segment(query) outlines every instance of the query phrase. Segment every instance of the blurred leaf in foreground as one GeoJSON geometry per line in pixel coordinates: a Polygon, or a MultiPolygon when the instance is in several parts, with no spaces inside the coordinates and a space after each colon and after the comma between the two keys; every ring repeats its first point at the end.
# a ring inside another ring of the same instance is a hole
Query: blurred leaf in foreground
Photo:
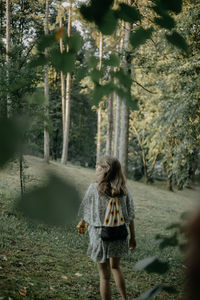
{"type": "Polygon", "coordinates": [[[148,290],[144,293],[140,295],[140,296],[135,299],[139,300],[143,300],[150,299],[156,296],[162,289],[162,287],[158,285],[158,286],[153,287],[153,288],[148,290]]]}
{"type": "Polygon", "coordinates": [[[75,220],[77,213],[80,201],[80,197],[78,192],[74,186],[70,183],[65,181],[57,176],[53,174],[49,174],[49,178],[47,183],[43,186],[36,188],[33,190],[26,193],[23,198],[18,200],[17,207],[23,214],[31,219],[44,223],[51,225],[67,225],[71,224],[75,220]]]}
{"type": "Polygon", "coordinates": [[[171,34],[165,34],[167,40],[172,44],[180,49],[186,51],[184,52],[188,53],[188,47],[187,43],[183,37],[178,33],[175,31],[171,34]]]}
{"type": "Polygon", "coordinates": [[[131,45],[135,48],[140,46],[140,45],[145,43],[147,39],[149,39],[151,37],[153,30],[153,28],[151,27],[147,29],[142,28],[144,27],[140,27],[133,33],[131,33],[130,37],[130,41],[131,45]]]}
{"type": "Polygon", "coordinates": [[[157,256],[151,256],[153,257],[148,257],[142,260],[141,260],[135,264],[134,269],[135,270],[140,270],[144,269],[149,273],[154,273],[163,274],[167,272],[169,268],[169,266],[167,262],[161,262],[158,258],[157,256]]]}
{"type": "Polygon", "coordinates": [[[21,124],[20,120],[2,119],[0,119],[0,167],[3,167],[15,154],[19,149],[21,145],[22,141],[23,130],[21,129],[24,127],[23,124],[21,124]]]}

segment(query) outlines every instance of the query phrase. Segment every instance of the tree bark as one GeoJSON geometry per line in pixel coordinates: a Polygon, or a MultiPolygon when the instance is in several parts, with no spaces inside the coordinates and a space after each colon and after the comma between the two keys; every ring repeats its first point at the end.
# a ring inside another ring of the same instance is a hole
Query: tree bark
{"type": "MultiPolygon", "coordinates": [[[[120,138],[119,155],[119,159],[121,163],[124,174],[126,175],[127,171],[128,155],[128,149],[129,129],[129,108],[124,100],[123,102],[122,100],[121,109],[121,119],[120,138]]],[[[124,43],[125,56],[124,59],[124,67],[127,72],[131,75],[130,66],[130,62],[127,58],[126,54],[128,50],[129,39],[131,28],[131,24],[129,23],[125,23],[124,43]]],[[[128,0],[128,4],[132,4],[132,0],[128,0]]]]}
{"type": "MultiPolygon", "coordinates": [[[[99,159],[101,154],[101,108],[99,103],[99,106],[97,110],[97,142],[96,157],[96,161],[97,163],[99,159]]],[[[102,67],[102,63],[103,47],[103,38],[101,33],[100,32],[99,49],[99,69],[100,71],[102,67]]]]}
{"type": "MultiPolygon", "coordinates": [[[[44,85],[45,103],[45,116],[48,121],[49,117],[49,94],[48,75],[48,67],[46,64],[45,69],[45,74],[44,85]]],[[[49,134],[48,127],[48,123],[45,119],[44,126],[44,161],[48,163],[49,163],[49,151],[50,153],[49,146],[49,134]]],[[[48,29],[49,8],[49,5],[48,0],[46,0],[45,19],[45,35],[48,35],[49,30],[48,29]]],[[[45,49],[45,55],[47,55],[47,49],[45,49]]]]}
{"type": "MultiPolygon", "coordinates": [[[[62,119],[63,131],[63,135],[64,133],[64,129],[65,113],[65,80],[63,71],[60,72],[61,84],[61,93],[62,109],[62,119]]],[[[63,40],[64,39],[60,38],[60,52],[63,53],[63,40]]],[[[64,27],[63,26],[62,21],[62,15],[60,15],[60,28],[64,27]]]]}
{"type": "MultiPolygon", "coordinates": [[[[65,105],[64,122],[63,141],[63,145],[61,161],[62,164],[66,164],[68,159],[68,154],[69,138],[69,134],[70,116],[70,94],[71,76],[69,72],[67,73],[66,84],[66,94],[65,105]]],[[[70,3],[68,17],[68,37],[72,36],[71,35],[71,24],[72,6],[72,0],[70,0],[70,3]]],[[[67,45],[67,52],[69,51],[69,47],[67,45]]]]}
{"type": "MultiPolygon", "coordinates": [[[[6,74],[7,82],[7,86],[9,86],[9,69],[8,71],[9,64],[9,60],[10,42],[10,3],[11,5],[10,0],[6,0],[6,57],[7,69],[6,74]]],[[[11,111],[11,101],[7,88],[7,102],[5,108],[5,115],[7,115],[7,117],[10,117],[11,111]]]]}
{"type": "Polygon", "coordinates": [[[107,133],[106,148],[106,155],[111,155],[112,153],[112,145],[113,129],[113,95],[114,97],[113,93],[108,99],[108,106],[107,108],[108,112],[107,110],[108,120],[107,133]]]}
{"type": "Polygon", "coordinates": [[[115,128],[114,145],[114,156],[118,158],[119,158],[119,147],[120,131],[120,124],[121,108],[121,101],[118,95],[116,97],[116,111],[115,128]]]}

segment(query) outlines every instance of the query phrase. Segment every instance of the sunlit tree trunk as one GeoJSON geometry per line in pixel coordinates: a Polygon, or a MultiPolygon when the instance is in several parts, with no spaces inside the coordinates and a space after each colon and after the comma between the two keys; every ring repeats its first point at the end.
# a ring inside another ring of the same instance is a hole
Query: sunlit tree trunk
{"type": "MultiPolygon", "coordinates": [[[[6,57],[7,67],[9,67],[9,60],[10,42],[10,3],[11,5],[10,0],[6,0],[6,57]]],[[[7,104],[5,106],[5,115],[7,115],[9,117],[11,113],[11,102],[10,97],[8,91],[7,93],[7,104]]],[[[9,73],[8,68],[6,72],[7,81],[7,85],[9,85],[9,73]]]]}
{"type": "MultiPolygon", "coordinates": [[[[45,102],[45,115],[46,121],[45,119],[44,126],[44,159],[48,164],[49,160],[49,138],[48,123],[46,120],[50,119],[49,118],[49,94],[48,75],[48,67],[46,64],[45,69],[45,75],[44,84],[45,102]]],[[[46,0],[45,19],[45,25],[44,27],[45,31],[45,35],[48,35],[49,30],[48,29],[49,8],[49,4],[48,0],[46,0]]],[[[47,49],[45,49],[45,55],[47,55],[47,49]]]]}
{"type": "MultiPolygon", "coordinates": [[[[63,131],[63,135],[64,133],[64,128],[65,112],[65,80],[63,71],[60,72],[61,84],[61,93],[62,109],[62,119],[63,131]]],[[[59,41],[60,43],[60,52],[63,53],[63,40],[61,37],[59,41]]],[[[60,26],[60,31],[63,27],[62,20],[62,15],[60,15],[60,22],[59,20],[60,26]]]]}
{"type": "MultiPolygon", "coordinates": [[[[97,110],[97,144],[96,157],[96,161],[98,161],[100,157],[101,149],[101,107],[99,103],[99,106],[97,110]]],[[[103,47],[103,38],[101,33],[100,32],[99,47],[99,69],[100,71],[102,67],[102,63],[103,47]]]]}
{"type": "MultiPolygon", "coordinates": [[[[121,109],[121,119],[120,138],[119,155],[119,159],[121,163],[124,174],[128,173],[127,172],[128,154],[128,149],[129,129],[129,108],[124,100],[123,102],[122,100],[121,109]]],[[[128,47],[129,39],[131,28],[131,24],[129,23],[125,23],[124,42],[124,47],[125,53],[128,51],[128,47]]],[[[124,60],[124,66],[126,71],[130,74],[130,61],[128,61],[126,56],[125,54],[124,60]]],[[[132,4],[132,1],[128,0],[128,4],[132,4]]]]}
{"type": "Polygon", "coordinates": [[[106,155],[112,155],[112,145],[113,129],[113,99],[114,95],[112,94],[108,99],[107,111],[108,119],[107,132],[106,149],[106,155]]]}
{"type": "Polygon", "coordinates": [[[115,127],[114,144],[114,156],[118,158],[119,158],[119,147],[120,131],[120,124],[121,108],[121,101],[118,95],[116,97],[116,112],[115,123],[115,127]]]}
{"type": "MultiPolygon", "coordinates": [[[[68,159],[68,152],[69,138],[69,134],[70,116],[70,92],[71,76],[69,72],[67,73],[66,82],[66,92],[65,105],[64,122],[63,141],[63,145],[61,161],[62,164],[66,164],[68,159]]],[[[68,37],[72,36],[71,35],[71,24],[72,6],[72,0],[70,0],[70,3],[68,17],[68,37]]],[[[67,51],[68,53],[69,49],[67,46],[67,51]]]]}

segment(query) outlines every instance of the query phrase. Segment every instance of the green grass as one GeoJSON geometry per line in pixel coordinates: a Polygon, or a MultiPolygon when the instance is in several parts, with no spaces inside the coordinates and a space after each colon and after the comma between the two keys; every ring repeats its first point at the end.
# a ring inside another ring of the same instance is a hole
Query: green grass
{"type": "MultiPolygon", "coordinates": [[[[15,198],[19,191],[19,176],[17,163],[12,163],[0,172],[0,224],[1,228],[0,237],[0,299],[54,299],[100,299],[99,292],[99,279],[96,265],[86,255],[88,240],[88,235],[77,235],[76,226],[77,219],[70,227],[61,228],[29,222],[14,209],[15,198]],[[19,290],[26,290],[26,296],[20,295],[19,290]]],[[[162,291],[155,299],[182,299],[184,274],[183,258],[177,247],[169,247],[162,251],[159,250],[159,242],[155,240],[155,235],[159,233],[169,235],[173,232],[165,229],[168,225],[179,220],[180,214],[191,208],[198,198],[198,193],[194,190],[187,190],[170,192],[156,186],[152,186],[133,181],[128,181],[128,185],[134,198],[136,213],[136,227],[137,249],[122,260],[122,268],[125,275],[129,298],[133,299],[146,290],[160,283],[175,286],[178,292],[174,295],[169,295],[162,291]],[[144,271],[133,271],[134,263],[143,258],[156,254],[160,255],[161,259],[170,262],[170,271],[164,275],[149,274],[144,271]]],[[[64,166],[52,161],[48,167],[39,158],[27,156],[25,173],[26,177],[26,188],[28,189],[32,186],[37,186],[46,181],[46,171],[53,171],[62,177],[72,181],[83,195],[89,184],[96,179],[94,170],[70,165],[64,166]]],[[[112,280],[113,300],[121,299],[112,280]]]]}

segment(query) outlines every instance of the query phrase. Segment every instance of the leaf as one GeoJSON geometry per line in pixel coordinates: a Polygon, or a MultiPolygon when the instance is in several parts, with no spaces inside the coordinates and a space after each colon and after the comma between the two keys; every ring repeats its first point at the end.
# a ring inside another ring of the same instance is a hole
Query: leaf
{"type": "Polygon", "coordinates": [[[114,91],[114,86],[112,82],[107,83],[109,84],[103,85],[96,85],[94,90],[93,93],[92,97],[92,101],[95,106],[97,106],[100,101],[103,97],[103,96],[108,95],[114,91]]]}
{"type": "Polygon", "coordinates": [[[98,59],[96,57],[92,56],[91,56],[88,61],[89,67],[94,68],[96,67],[98,63],[98,59]]]}
{"type": "Polygon", "coordinates": [[[82,40],[80,36],[81,35],[75,34],[74,35],[66,39],[66,43],[68,44],[71,51],[71,52],[74,51],[72,52],[77,52],[81,49],[82,45],[82,40]]]}
{"type": "Polygon", "coordinates": [[[132,81],[129,75],[125,73],[123,69],[121,67],[120,70],[116,72],[113,72],[112,75],[118,79],[121,85],[123,85],[125,88],[130,89],[132,82],[132,81]]]}
{"type": "Polygon", "coordinates": [[[187,54],[188,52],[188,46],[185,40],[180,34],[175,31],[171,34],[165,34],[166,38],[170,43],[179,48],[182,50],[184,50],[187,54]]]}
{"type": "Polygon", "coordinates": [[[150,299],[156,296],[162,289],[162,287],[158,285],[159,286],[155,286],[154,288],[148,290],[144,293],[140,295],[140,296],[135,299],[139,300],[143,300],[150,299]]]}
{"type": "Polygon", "coordinates": [[[64,30],[65,32],[64,27],[63,25],[62,27],[60,27],[57,31],[55,35],[56,40],[58,40],[63,39],[64,35],[64,30]]]}
{"type": "Polygon", "coordinates": [[[107,35],[112,35],[114,32],[117,26],[118,20],[117,22],[117,18],[114,15],[114,11],[112,10],[108,10],[102,18],[97,24],[98,28],[102,33],[102,34],[107,35]]]}
{"type": "Polygon", "coordinates": [[[136,48],[145,43],[147,39],[149,39],[151,36],[154,29],[151,27],[147,29],[142,28],[144,27],[139,27],[135,32],[130,34],[130,42],[133,47],[136,48]]]}
{"type": "Polygon", "coordinates": [[[179,292],[176,290],[177,289],[172,286],[162,286],[162,289],[169,294],[175,294],[179,292]]]}
{"type": "Polygon", "coordinates": [[[27,292],[28,291],[20,289],[19,292],[20,295],[25,296],[26,296],[27,292]]]}
{"type": "Polygon", "coordinates": [[[48,64],[48,60],[46,56],[44,54],[40,54],[36,56],[35,56],[30,63],[31,68],[32,67],[43,66],[48,64]]]}
{"type": "Polygon", "coordinates": [[[132,23],[137,21],[141,19],[141,16],[139,10],[132,6],[128,5],[124,3],[120,3],[119,6],[120,6],[119,10],[115,11],[115,15],[119,18],[125,21],[126,22],[130,22],[132,23]]]}
{"type": "Polygon", "coordinates": [[[145,270],[149,273],[165,274],[169,269],[169,264],[166,262],[161,262],[161,261],[157,259],[146,267],[145,270]]]}
{"type": "Polygon", "coordinates": [[[167,237],[163,238],[163,239],[159,246],[160,249],[163,249],[170,246],[174,247],[178,245],[177,233],[175,231],[174,235],[170,236],[172,237],[167,237]]]}
{"type": "Polygon", "coordinates": [[[160,18],[154,18],[154,20],[155,24],[159,25],[162,28],[168,29],[170,30],[175,27],[176,24],[173,18],[169,15],[165,15],[164,17],[160,18]]]}
{"type": "Polygon", "coordinates": [[[37,49],[41,52],[42,52],[46,49],[44,48],[48,48],[50,47],[57,41],[55,37],[55,34],[51,34],[47,35],[43,35],[38,41],[37,45],[37,49]]]}
{"type": "Polygon", "coordinates": [[[152,257],[148,257],[144,259],[137,262],[134,267],[134,270],[140,270],[145,269],[148,265],[152,263],[159,258],[157,257],[159,256],[150,256],[152,257]]]}
{"type": "Polygon", "coordinates": [[[182,0],[160,0],[160,2],[163,8],[168,9],[166,10],[171,10],[171,11],[176,13],[179,14],[181,12],[182,8],[182,0]]]}
{"type": "Polygon", "coordinates": [[[88,75],[88,68],[86,67],[79,67],[77,71],[76,78],[78,82],[79,80],[79,82],[85,77],[88,75]]]}
{"type": "Polygon", "coordinates": [[[66,52],[60,53],[61,52],[57,49],[53,49],[50,54],[50,60],[53,67],[58,71],[62,71],[65,73],[70,72],[70,74],[73,70],[75,66],[75,61],[76,57],[74,53],[70,52],[66,52]]]}
{"type": "Polygon", "coordinates": [[[111,54],[109,58],[110,59],[104,60],[104,64],[110,66],[114,66],[118,67],[120,64],[120,60],[119,56],[118,56],[115,54],[111,54]]]}
{"type": "Polygon", "coordinates": [[[84,4],[80,7],[80,12],[85,19],[91,22],[94,21],[98,26],[98,23],[102,21],[104,16],[113,4],[114,1],[112,0],[91,0],[89,5],[88,6],[84,4]]]}
{"type": "Polygon", "coordinates": [[[94,83],[98,83],[101,78],[103,74],[102,71],[95,69],[93,69],[90,74],[91,78],[92,79],[94,83]]]}
{"type": "Polygon", "coordinates": [[[76,275],[75,276],[79,277],[84,276],[78,272],[74,274],[76,275]]]}
{"type": "Polygon", "coordinates": [[[73,223],[77,215],[78,208],[80,203],[80,196],[74,185],[58,177],[57,175],[50,173],[47,183],[41,187],[35,188],[26,193],[23,198],[18,199],[17,204],[17,209],[21,211],[26,217],[44,224],[56,225],[61,226],[65,225],[69,225],[73,223]]]}
{"type": "Polygon", "coordinates": [[[20,120],[4,119],[0,119],[0,139],[1,143],[0,152],[0,167],[3,167],[10,159],[14,157],[15,153],[17,152],[22,145],[22,138],[24,131],[24,125],[26,124],[20,122],[20,120]]]}

